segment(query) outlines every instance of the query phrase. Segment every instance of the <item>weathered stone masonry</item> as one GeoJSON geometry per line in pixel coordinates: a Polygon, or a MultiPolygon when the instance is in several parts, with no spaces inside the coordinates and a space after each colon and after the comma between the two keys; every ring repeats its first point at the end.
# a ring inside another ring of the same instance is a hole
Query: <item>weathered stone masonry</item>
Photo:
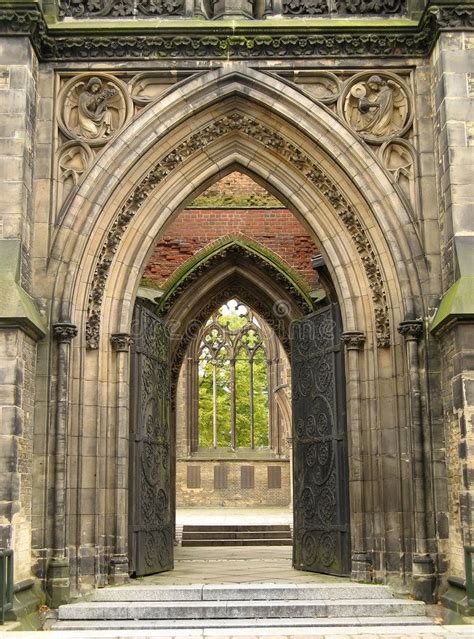
{"type": "MultiPolygon", "coordinates": [[[[305,2],[225,3],[173,2],[164,16],[162,3],[143,2],[130,18],[131,4],[99,3],[13,0],[0,3],[0,351],[0,543],[15,550],[15,581],[36,577],[54,605],[90,588],[127,579],[129,377],[129,347],[113,350],[110,335],[129,336],[137,290],[149,258],[158,259],[180,217],[174,217],[214,183],[240,170],[282,202],[281,216],[295,215],[306,235],[304,252],[317,245],[341,310],[346,353],[346,390],[353,578],[390,582],[425,599],[463,600],[464,547],[473,543],[473,255],[472,184],[474,7],[470,1],[348,3],[305,2]],[[58,326],[69,326],[67,343],[58,336],[58,326]]],[[[290,303],[292,295],[255,264],[247,271],[238,264],[241,290],[270,310],[280,295],[290,303]]],[[[193,283],[168,313],[185,322],[184,298],[197,316],[205,305],[193,283]]],[[[222,290],[239,284],[226,278],[225,263],[217,262],[206,280],[222,290]]],[[[299,256],[283,256],[297,271],[299,256]]],[[[168,270],[158,263],[154,272],[167,277],[168,270]]],[[[209,215],[198,209],[185,217],[209,215]]]]}

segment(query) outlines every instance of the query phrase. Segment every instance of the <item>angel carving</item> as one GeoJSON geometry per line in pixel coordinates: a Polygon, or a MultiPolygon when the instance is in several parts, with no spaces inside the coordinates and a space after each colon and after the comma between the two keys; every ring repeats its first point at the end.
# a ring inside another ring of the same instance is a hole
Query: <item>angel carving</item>
{"type": "Polygon", "coordinates": [[[113,131],[112,113],[108,108],[108,102],[118,93],[114,87],[104,88],[101,78],[96,77],[92,77],[79,95],[78,104],[78,134],[85,138],[92,139],[105,136],[110,136],[113,131]]]}
{"type": "Polygon", "coordinates": [[[112,81],[108,81],[98,76],[93,76],[86,81],[82,79],[72,85],[65,95],[63,111],[63,121],[69,135],[84,140],[93,145],[105,143],[110,136],[123,125],[126,115],[126,108],[124,97],[112,81]]]}
{"type": "Polygon", "coordinates": [[[349,123],[364,137],[375,138],[383,138],[400,132],[406,124],[408,116],[408,101],[404,92],[398,84],[390,79],[385,79],[378,75],[371,75],[366,82],[359,82],[350,89],[345,102],[345,116],[349,123]]]}

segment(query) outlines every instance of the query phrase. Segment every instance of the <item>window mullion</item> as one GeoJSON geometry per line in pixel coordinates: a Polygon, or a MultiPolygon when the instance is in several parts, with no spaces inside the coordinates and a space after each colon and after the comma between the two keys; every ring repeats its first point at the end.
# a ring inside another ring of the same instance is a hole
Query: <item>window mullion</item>
{"type": "Polygon", "coordinates": [[[231,374],[231,394],[231,446],[234,451],[237,447],[236,424],[236,390],[235,367],[235,356],[232,356],[230,360],[231,374]]]}
{"type": "Polygon", "coordinates": [[[217,391],[216,368],[216,362],[214,361],[212,362],[213,384],[213,447],[217,448],[218,443],[217,432],[217,391]]]}
{"type": "Polygon", "coordinates": [[[250,417],[250,443],[251,449],[255,449],[254,432],[254,376],[253,357],[254,356],[250,355],[249,360],[249,371],[250,375],[249,386],[250,387],[249,394],[249,399],[250,403],[249,407],[250,417]]]}

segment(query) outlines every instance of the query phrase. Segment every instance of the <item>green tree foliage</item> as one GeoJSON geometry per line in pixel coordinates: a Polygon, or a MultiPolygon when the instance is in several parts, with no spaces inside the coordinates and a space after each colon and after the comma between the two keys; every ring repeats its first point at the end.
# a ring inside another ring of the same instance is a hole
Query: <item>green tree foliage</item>
{"type": "MultiPolygon", "coordinates": [[[[260,339],[256,331],[246,328],[237,346],[235,341],[240,330],[248,324],[248,317],[242,313],[242,305],[228,303],[221,308],[217,322],[226,329],[237,347],[237,355],[235,362],[236,442],[238,448],[251,448],[251,398],[253,393],[254,437],[254,444],[256,448],[269,446],[268,381],[268,369],[264,347],[259,345],[260,339]]],[[[231,447],[231,406],[232,396],[231,373],[231,363],[229,355],[229,345],[222,342],[222,333],[213,329],[206,335],[205,345],[201,351],[199,366],[199,447],[213,448],[213,391],[213,378],[215,374],[216,391],[217,447],[231,447]]]]}

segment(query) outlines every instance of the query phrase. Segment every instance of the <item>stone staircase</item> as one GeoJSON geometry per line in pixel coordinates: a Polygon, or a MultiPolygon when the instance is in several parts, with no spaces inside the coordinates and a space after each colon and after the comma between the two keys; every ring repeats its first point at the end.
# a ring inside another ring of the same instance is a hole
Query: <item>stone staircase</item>
{"type": "Polygon", "coordinates": [[[186,547],[209,546],[279,546],[283,545],[288,546],[292,546],[292,534],[290,525],[281,524],[267,525],[262,524],[254,525],[184,525],[182,530],[181,539],[181,546],[186,547]]]}
{"type": "Polygon", "coordinates": [[[413,600],[393,598],[387,587],[338,582],[334,583],[250,583],[215,585],[152,586],[130,585],[97,590],[92,601],[63,605],[58,609],[58,619],[51,630],[144,630],[149,629],[175,631],[225,628],[227,637],[231,629],[286,628],[361,627],[387,625],[421,626],[432,623],[425,615],[425,604],[413,600]]]}

